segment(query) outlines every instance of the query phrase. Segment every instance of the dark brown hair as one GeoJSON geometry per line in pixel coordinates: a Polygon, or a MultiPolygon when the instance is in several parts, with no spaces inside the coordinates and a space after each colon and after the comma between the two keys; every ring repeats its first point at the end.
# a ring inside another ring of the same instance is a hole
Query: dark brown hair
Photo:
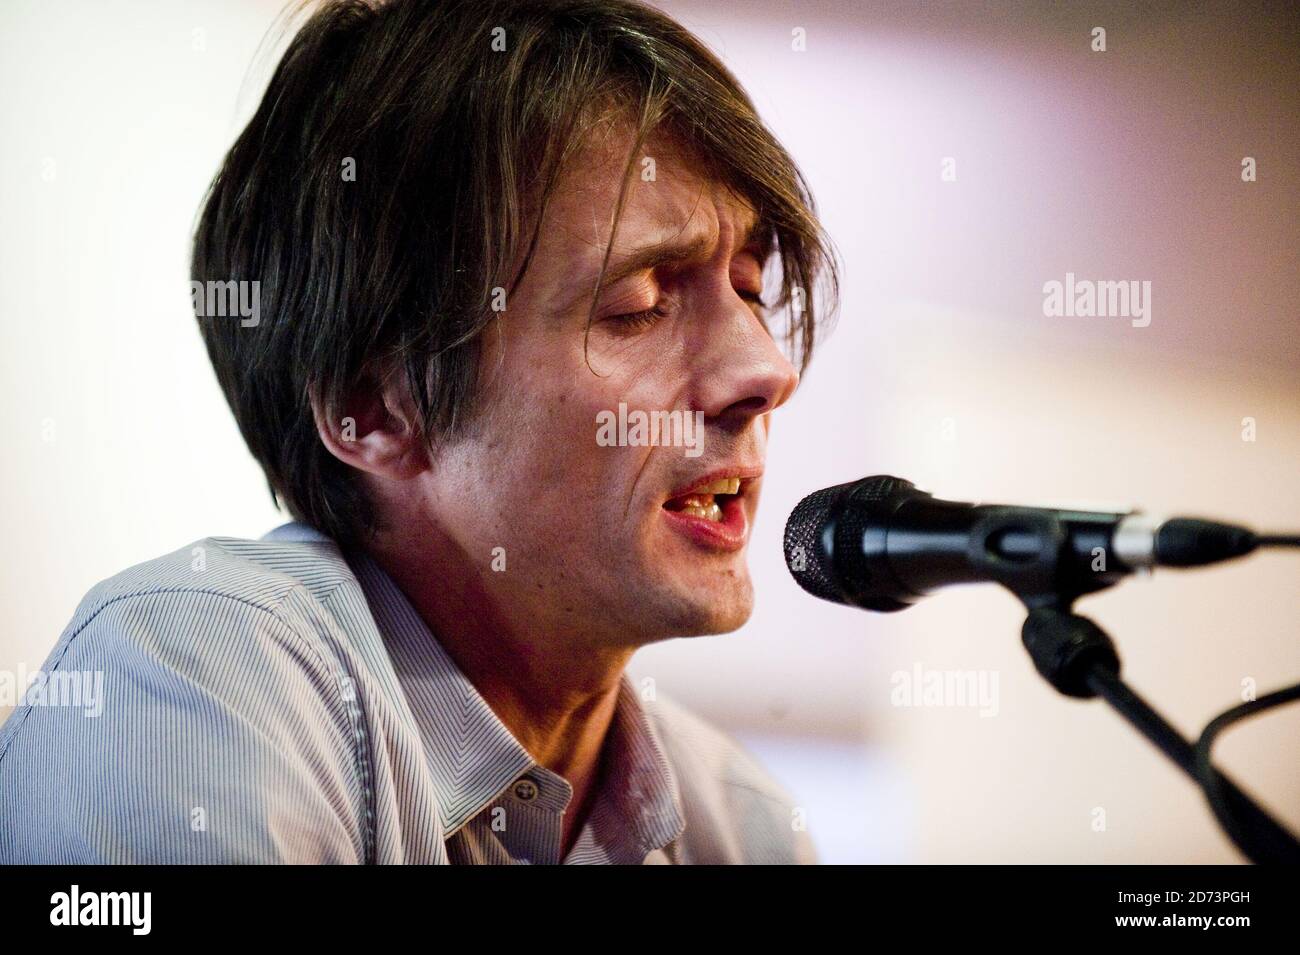
{"type": "Polygon", "coordinates": [[[644,138],[658,129],[674,136],[707,166],[706,172],[752,205],[780,262],[780,290],[771,307],[787,311],[781,334],[798,366],[807,367],[823,303],[832,309],[837,289],[835,262],[801,173],[762,122],[736,79],[698,40],[668,16],[632,0],[327,0],[293,36],[252,119],[232,146],[210,189],[195,235],[191,276],[196,282],[260,282],[260,315],[257,324],[200,314],[199,322],[212,364],[243,435],[277,495],[293,515],[341,541],[356,541],[373,528],[374,516],[352,470],[327,451],[317,433],[311,402],[335,421],[351,392],[391,375],[403,375],[430,445],[456,432],[470,414],[476,388],[480,333],[491,320],[493,287],[514,289],[529,263],[547,201],[566,162],[589,131],[615,108],[636,125],[638,140],[628,160],[629,177],[644,138]],[[356,176],[342,174],[349,159],[356,176]]]}

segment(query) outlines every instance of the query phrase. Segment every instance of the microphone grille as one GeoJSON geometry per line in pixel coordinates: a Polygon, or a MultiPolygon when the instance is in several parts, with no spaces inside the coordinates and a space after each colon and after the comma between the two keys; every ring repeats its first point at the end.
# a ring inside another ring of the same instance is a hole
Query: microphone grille
{"type": "MultiPolygon", "coordinates": [[[[832,555],[827,549],[827,535],[834,532],[834,522],[839,517],[844,501],[850,497],[858,504],[869,505],[890,499],[900,492],[914,489],[910,481],[886,475],[879,475],[816,491],[803,499],[791,513],[784,531],[784,552],[787,566],[798,584],[807,592],[819,598],[842,604],[853,603],[845,595],[837,581],[832,555]]],[[[852,537],[862,529],[857,525],[866,519],[869,508],[850,507],[848,536],[852,537]]]]}
{"type": "Polygon", "coordinates": [[[819,598],[839,603],[846,602],[834,578],[830,557],[824,549],[823,532],[828,525],[830,516],[842,497],[857,482],[851,482],[814,492],[803,499],[792,512],[785,526],[784,539],[784,552],[787,566],[795,580],[805,591],[819,598]]]}

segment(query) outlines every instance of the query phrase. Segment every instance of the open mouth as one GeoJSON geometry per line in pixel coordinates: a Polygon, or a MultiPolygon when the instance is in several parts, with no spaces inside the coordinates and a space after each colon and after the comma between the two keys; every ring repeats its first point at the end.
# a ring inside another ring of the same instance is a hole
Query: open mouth
{"type": "Polygon", "coordinates": [[[718,523],[723,523],[729,504],[739,498],[742,481],[737,477],[724,477],[712,481],[689,492],[671,499],[664,504],[665,509],[684,515],[718,523]]]}
{"type": "Polygon", "coordinates": [[[752,494],[751,488],[761,472],[756,469],[729,474],[716,475],[676,494],[663,503],[662,512],[668,526],[705,550],[735,552],[744,548],[748,533],[747,496],[752,494]]]}

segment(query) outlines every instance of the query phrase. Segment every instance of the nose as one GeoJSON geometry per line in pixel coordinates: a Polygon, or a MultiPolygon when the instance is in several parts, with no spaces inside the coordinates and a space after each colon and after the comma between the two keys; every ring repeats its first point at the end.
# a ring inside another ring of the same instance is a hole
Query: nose
{"type": "Polygon", "coordinates": [[[786,402],[797,387],[799,375],[747,302],[740,298],[727,283],[718,301],[715,321],[702,323],[709,331],[697,342],[695,376],[695,407],[717,426],[741,429],[755,418],[769,413],[786,402]]]}

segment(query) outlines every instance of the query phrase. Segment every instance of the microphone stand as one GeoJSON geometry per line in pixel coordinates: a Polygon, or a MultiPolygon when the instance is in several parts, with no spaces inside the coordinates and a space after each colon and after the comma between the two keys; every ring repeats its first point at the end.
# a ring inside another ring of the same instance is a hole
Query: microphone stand
{"type": "Polygon", "coordinates": [[[1300,698],[1300,683],[1223,712],[1206,727],[1194,746],[1120,679],[1120,662],[1111,638],[1094,622],[1071,611],[1076,599],[1117,583],[1125,574],[1156,562],[1187,568],[1245,555],[1260,547],[1300,547],[1300,534],[1257,534],[1245,528],[1197,519],[1175,518],[1154,528],[1134,527],[1119,547],[1126,514],[967,504],[938,500],[903,479],[880,475],[818,491],[804,498],[786,523],[784,542],[787,564],[799,585],[816,597],[880,612],[899,611],[935,588],[962,582],[998,582],[1017,596],[1028,610],[1021,636],[1037,670],[1062,694],[1080,699],[1102,698],[1200,786],[1214,814],[1235,844],[1252,861],[1300,863],[1300,841],[1212,765],[1211,748],[1216,735],[1236,720],[1300,698]],[[1107,570],[1104,556],[1130,550],[1135,563],[1123,558],[1107,570]]]}
{"type": "Polygon", "coordinates": [[[1220,823],[1241,851],[1255,863],[1300,863],[1300,842],[1250,798],[1232,780],[1208,763],[1208,745],[1212,738],[1208,730],[1199,747],[1189,742],[1120,678],[1120,663],[1113,641],[1095,622],[1071,611],[1072,600],[1055,595],[1036,598],[1021,597],[1030,611],[1022,628],[1022,640],[1040,674],[1063,695],[1084,699],[1101,697],[1197,783],[1205,793],[1220,823]]]}

